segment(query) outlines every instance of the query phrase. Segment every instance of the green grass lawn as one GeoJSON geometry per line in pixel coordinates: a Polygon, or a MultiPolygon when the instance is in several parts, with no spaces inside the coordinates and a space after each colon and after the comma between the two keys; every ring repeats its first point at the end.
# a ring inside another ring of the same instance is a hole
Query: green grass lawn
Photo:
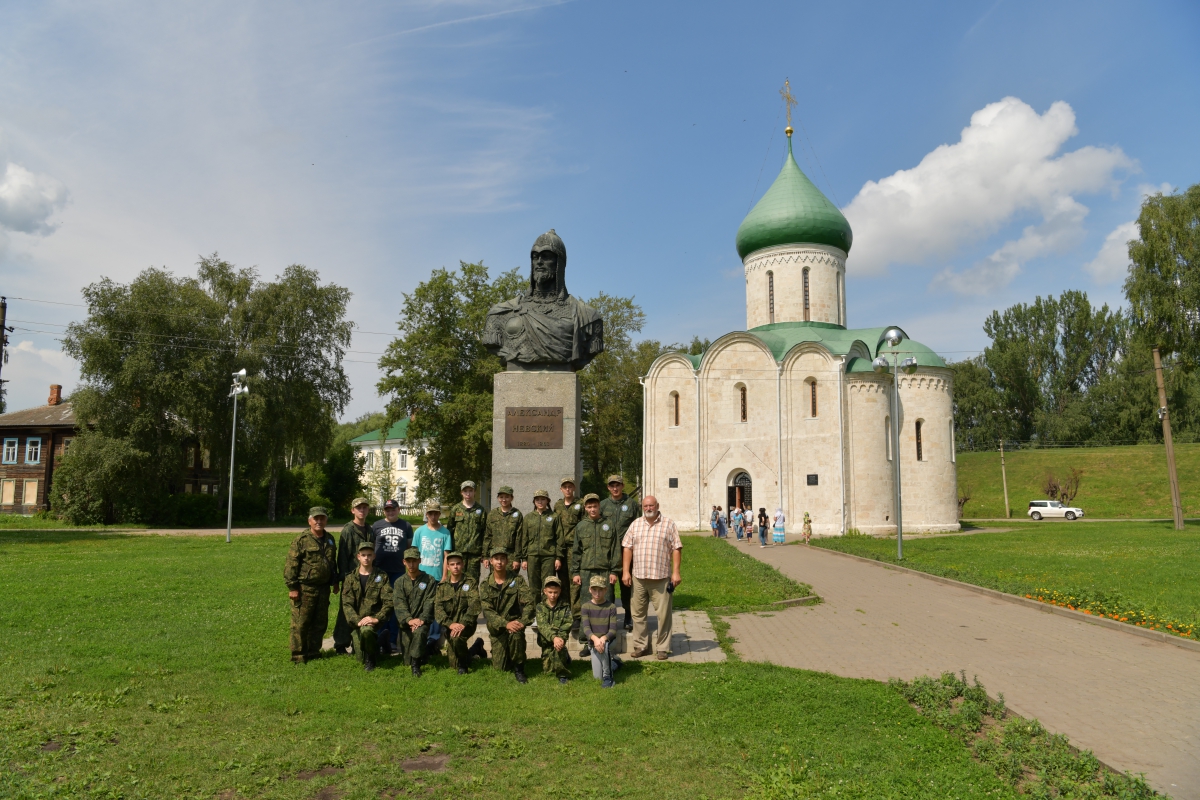
{"type": "Polygon", "coordinates": [[[682,539],[684,546],[681,571],[684,580],[676,591],[674,600],[675,608],[709,610],[717,607],[724,613],[749,610],[783,600],[806,597],[813,593],[812,587],[792,580],[775,569],[748,555],[727,541],[707,535],[684,535],[682,539]]]}
{"type": "MultiPolygon", "coordinates": [[[[1064,475],[1073,467],[1083,471],[1081,489],[1074,502],[1089,516],[1100,518],[1171,518],[1172,513],[1164,447],[1159,445],[1093,448],[1055,449],[1025,449],[1005,454],[1010,503],[1015,517],[1024,515],[1031,499],[1044,499],[1042,484],[1047,468],[1064,475]]],[[[1005,514],[999,452],[959,453],[956,457],[959,489],[971,488],[971,499],[964,508],[966,518],[1002,518],[1005,514]]],[[[1198,517],[1200,513],[1200,444],[1175,444],[1175,454],[1185,516],[1198,517]]]]}
{"type": "MultiPolygon", "coordinates": [[[[154,537],[30,532],[0,532],[0,582],[6,601],[0,609],[0,662],[5,678],[0,693],[0,797],[348,797],[726,797],[831,797],[894,798],[1016,797],[991,769],[973,761],[963,741],[919,715],[897,692],[882,684],[756,664],[628,664],[613,690],[602,690],[577,663],[576,680],[564,688],[532,663],[527,687],[486,667],[461,678],[436,663],[419,681],[391,659],[369,675],[347,656],[294,667],[287,657],[288,604],[281,575],[288,535],[243,536],[228,545],[218,537],[154,537]]],[[[684,584],[690,606],[752,605],[796,593],[796,586],[767,580],[744,559],[715,557],[727,543],[686,540],[684,584]]]]}
{"type": "MultiPolygon", "coordinates": [[[[1200,622],[1200,581],[1195,580],[1200,568],[1200,524],[1189,523],[1181,533],[1173,530],[1171,523],[1110,522],[1086,523],[1047,522],[1018,524],[1013,531],[904,540],[904,566],[1016,594],[1024,594],[1040,588],[1114,594],[1132,605],[1185,622],[1200,622]]],[[[895,563],[896,545],[895,538],[844,537],[813,540],[819,546],[895,563]]]]}

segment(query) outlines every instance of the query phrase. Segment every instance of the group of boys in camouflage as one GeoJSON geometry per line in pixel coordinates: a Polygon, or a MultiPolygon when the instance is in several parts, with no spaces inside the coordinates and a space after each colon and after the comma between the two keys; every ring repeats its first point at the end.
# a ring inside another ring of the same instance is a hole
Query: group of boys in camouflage
{"type": "Polygon", "coordinates": [[[404,551],[405,572],[391,582],[387,573],[374,567],[374,530],[366,525],[367,499],[354,500],[354,519],[343,527],[337,546],[324,527],[329,515],[323,507],[310,508],[309,529],[292,542],[283,571],[292,605],[292,660],[301,663],[318,657],[327,625],[329,594],[341,594],[334,638],[337,652],[350,645],[368,672],[374,669],[380,651],[379,636],[394,613],[401,634],[398,649],[416,677],[429,656],[443,648],[451,667],[464,675],[475,657],[486,657],[481,638],[469,644],[482,613],[491,641],[493,667],[513,673],[524,684],[526,627],[535,626],[546,672],[567,682],[571,660],[566,645],[575,633],[583,645],[580,656],[590,655],[586,636],[580,628],[581,602],[589,587],[606,590],[602,601],[610,604],[621,573],[621,539],[640,511],[638,504],[625,495],[621,476],[609,477],[610,497],[603,502],[593,493],[576,500],[574,478],[561,481],[562,498],[551,509],[548,491],[535,491],[534,508],[527,516],[512,506],[512,488],[503,485],[497,492],[498,506],[486,514],[474,501],[475,483],[466,480],[461,487],[463,501],[453,506],[446,520],[454,549],[445,556],[446,573],[441,582],[421,569],[421,551],[413,546],[404,551]],[[431,629],[440,629],[440,637],[430,642],[431,629]],[[487,555],[486,579],[479,569],[487,555]],[[563,586],[570,586],[569,602],[563,586]]]}

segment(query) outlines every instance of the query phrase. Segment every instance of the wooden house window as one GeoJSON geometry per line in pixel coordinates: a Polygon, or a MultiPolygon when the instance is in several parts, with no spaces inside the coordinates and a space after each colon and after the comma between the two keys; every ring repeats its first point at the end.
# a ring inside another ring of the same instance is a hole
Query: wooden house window
{"type": "Polygon", "coordinates": [[[23,483],[23,488],[22,505],[35,505],[37,502],[38,488],[38,480],[25,480],[23,483]]]}
{"type": "Polygon", "coordinates": [[[27,439],[25,464],[40,464],[41,448],[42,441],[40,437],[32,437],[27,439]]]}
{"type": "Polygon", "coordinates": [[[3,456],[2,460],[4,464],[17,464],[18,439],[14,438],[5,438],[3,444],[3,456]]]}

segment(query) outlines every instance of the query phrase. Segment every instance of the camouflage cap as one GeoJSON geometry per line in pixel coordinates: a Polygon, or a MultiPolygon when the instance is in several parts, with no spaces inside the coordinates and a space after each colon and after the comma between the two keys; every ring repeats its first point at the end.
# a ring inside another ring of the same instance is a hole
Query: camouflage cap
{"type": "Polygon", "coordinates": [[[489,552],[489,558],[498,555],[508,555],[510,549],[502,545],[496,545],[498,546],[493,546],[489,552]]]}
{"type": "Polygon", "coordinates": [[[419,549],[415,547],[409,547],[403,552],[403,560],[414,559],[421,560],[421,553],[419,549]]]}
{"type": "Polygon", "coordinates": [[[603,575],[593,575],[589,581],[589,589],[596,588],[606,589],[610,586],[608,581],[603,575]]]}
{"type": "Polygon", "coordinates": [[[576,482],[573,477],[564,477],[560,482],[560,487],[564,485],[569,483],[574,485],[576,482]]]}
{"type": "Polygon", "coordinates": [[[464,490],[468,488],[475,489],[476,485],[473,481],[469,480],[464,480],[460,485],[460,490],[464,490]]]}
{"type": "Polygon", "coordinates": [[[351,504],[351,508],[356,508],[361,505],[365,505],[369,506],[370,502],[368,498],[362,497],[358,497],[353,500],[351,504]]]}
{"type": "Polygon", "coordinates": [[[497,495],[503,494],[507,494],[511,496],[515,493],[514,492],[511,486],[502,486],[497,489],[497,495]]]}
{"type": "Polygon", "coordinates": [[[609,476],[606,483],[609,484],[615,483],[619,484],[624,485],[624,482],[622,476],[615,474],[609,476]]]}
{"type": "MultiPolygon", "coordinates": [[[[457,551],[450,551],[446,553],[445,557],[446,563],[453,559],[457,559],[465,562],[465,557],[461,552],[457,551]]],[[[417,549],[415,548],[409,548],[412,549],[417,549]]]]}
{"type": "Polygon", "coordinates": [[[594,493],[589,493],[583,497],[583,502],[585,505],[590,502],[594,501],[598,503],[601,499],[594,493]]]}
{"type": "Polygon", "coordinates": [[[533,499],[542,498],[551,499],[548,491],[544,489],[540,489],[535,491],[533,496],[535,498],[533,499]]]}
{"type": "Polygon", "coordinates": [[[553,575],[548,575],[543,582],[543,586],[555,585],[561,588],[561,581],[557,576],[553,575]]]}
{"type": "Polygon", "coordinates": [[[364,541],[359,544],[357,551],[358,552],[368,551],[374,553],[375,549],[373,542],[364,541]]]}
{"type": "Polygon", "coordinates": [[[328,512],[326,508],[322,506],[315,506],[310,508],[309,513],[309,518],[320,516],[328,517],[329,516],[328,512]]]}
{"type": "Polygon", "coordinates": [[[425,513],[428,513],[432,511],[441,511],[441,502],[434,498],[431,498],[426,501],[424,508],[425,513]]]}

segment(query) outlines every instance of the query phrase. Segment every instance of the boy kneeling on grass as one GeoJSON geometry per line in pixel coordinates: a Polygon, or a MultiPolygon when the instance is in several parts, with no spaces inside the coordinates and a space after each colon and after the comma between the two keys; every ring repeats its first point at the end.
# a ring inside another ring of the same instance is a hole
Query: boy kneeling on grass
{"type": "Polygon", "coordinates": [[[346,577],[341,594],[341,606],[345,620],[350,627],[354,653],[363,664],[365,671],[370,672],[374,670],[379,651],[378,633],[384,626],[392,610],[392,587],[385,572],[374,567],[374,543],[365,541],[359,545],[356,555],[358,566],[357,570],[346,577]]]}
{"type": "Polygon", "coordinates": [[[581,631],[590,644],[593,677],[601,680],[602,689],[614,687],[613,673],[621,667],[621,660],[612,655],[612,644],[615,639],[620,626],[615,605],[609,598],[609,582],[603,575],[595,575],[590,578],[589,585],[590,601],[585,601],[581,607],[581,631]]]}
{"type": "Polygon", "coordinates": [[[449,574],[446,580],[438,584],[435,591],[434,604],[435,619],[443,629],[446,642],[446,654],[451,668],[456,668],[459,675],[466,674],[473,658],[486,656],[481,640],[477,639],[470,647],[467,643],[476,630],[480,607],[479,593],[474,580],[463,575],[465,557],[455,550],[446,554],[446,564],[449,574]]]}
{"type": "Polygon", "coordinates": [[[509,576],[509,554],[506,547],[494,546],[489,554],[492,572],[480,588],[480,601],[491,641],[493,668],[503,671],[512,671],[518,683],[524,684],[528,681],[524,671],[526,657],[526,628],[534,621],[535,607],[533,595],[526,580],[518,574],[509,576]]]}
{"type": "Polygon", "coordinates": [[[420,569],[422,558],[420,550],[415,547],[408,547],[403,554],[406,571],[399,576],[393,585],[393,610],[399,625],[399,644],[402,650],[405,663],[410,665],[413,677],[421,677],[421,667],[426,660],[434,614],[434,599],[438,582],[434,577],[420,569]]]}
{"type": "Polygon", "coordinates": [[[543,600],[536,607],[537,641],[542,650],[544,672],[548,674],[552,673],[557,676],[560,684],[565,684],[569,681],[571,659],[566,648],[573,622],[572,610],[569,603],[562,601],[562,585],[558,577],[549,574],[543,581],[543,600]]]}

